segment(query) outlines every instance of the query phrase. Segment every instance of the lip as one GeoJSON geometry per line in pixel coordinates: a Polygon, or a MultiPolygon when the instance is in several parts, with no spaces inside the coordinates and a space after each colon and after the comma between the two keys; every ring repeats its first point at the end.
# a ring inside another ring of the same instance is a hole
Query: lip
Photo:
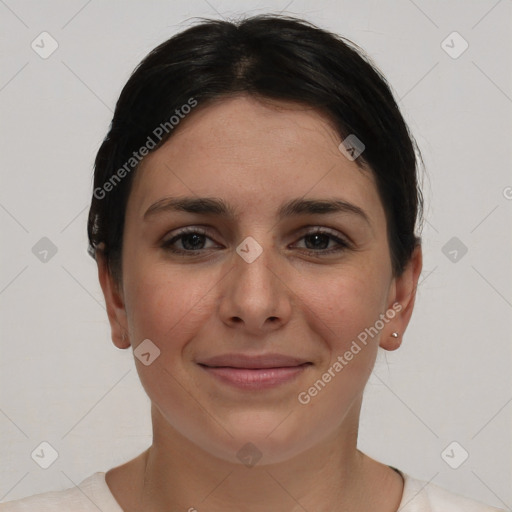
{"type": "Polygon", "coordinates": [[[309,362],[305,359],[274,353],[255,355],[251,356],[246,354],[227,353],[229,354],[218,355],[199,361],[199,364],[210,367],[227,367],[247,369],[261,369],[291,367],[296,367],[309,362]]]}
{"type": "Polygon", "coordinates": [[[245,368],[223,367],[215,367],[199,365],[208,373],[223,382],[242,389],[253,390],[269,389],[293,380],[307,368],[312,363],[305,363],[297,366],[267,368],[245,368]]]}
{"type": "Polygon", "coordinates": [[[206,359],[198,363],[202,369],[222,382],[246,390],[259,390],[272,388],[293,380],[305,370],[312,363],[303,359],[279,354],[270,354],[251,356],[243,354],[225,354],[206,359]]]}

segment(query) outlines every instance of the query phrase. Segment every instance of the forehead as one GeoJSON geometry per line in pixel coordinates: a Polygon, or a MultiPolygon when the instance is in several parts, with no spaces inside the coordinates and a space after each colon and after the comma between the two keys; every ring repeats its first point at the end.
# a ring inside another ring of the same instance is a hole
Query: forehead
{"type": "Polygon", "coordinates": [[[347,159],[337,148],[341,140],[328,118],[312,108],[298,104],[261,100],[245,95],[214,102],[203,107],[199,105],[181,124],[163,146],[148,155],[141,164],[135,175],[130,197],[139,217],[148,205],[166,195],[222,196],[244,210],[260,211],[263,206],[281,203],[286,199],[311,196],[340,197],[365,207],[370,217],[384,215],[372,172],[362,169],[354,162],[347,159]]]}

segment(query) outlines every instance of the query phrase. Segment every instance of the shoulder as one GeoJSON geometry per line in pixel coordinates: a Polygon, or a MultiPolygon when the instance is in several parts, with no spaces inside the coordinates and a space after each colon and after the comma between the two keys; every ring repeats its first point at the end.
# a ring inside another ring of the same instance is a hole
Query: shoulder
{"type": "Polygon", "coordinates": [[[59,491],[52,491],[38,494],[10,502],[0,503],[0,512],[98,512],[98,509],[104,512],[123,512],[108,488],[105,479],[105,473],[101,472],[97,472],[84,480],[77,486],[67,489],[59,491]]]}
{"type": "Polygon", "coordinates": [[[492,507],[451,492],[437,485],[427,482],[418,480],[402,472],[404,479],[404,488],[402,500],[399,507],[400,512],[504,512],[503,509],[492,507]]]}

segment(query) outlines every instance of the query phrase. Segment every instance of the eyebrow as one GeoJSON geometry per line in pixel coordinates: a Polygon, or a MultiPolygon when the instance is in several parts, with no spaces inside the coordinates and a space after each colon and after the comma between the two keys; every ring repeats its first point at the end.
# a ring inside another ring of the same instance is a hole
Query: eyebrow
{"type": "MultiPolygon", "coordinates": [[[[143,216],[144,220],[159,213],[174,211],[178,211],[190,213],[213,215],[221,217],[235,218],[237,213],[233,208],[220,198],[210,197],[166,197],[152,204],[146,211],[143,216]]],[[[367,224],[371,225],[370,221],[368,216],[362,208],[346,201],[339,199],[294,199],[283,204],[278,211],[278,218],[281,220],[288,217],[305,214],[321,214],[344,213],[356,215],[363,219],[367,224]]]]}

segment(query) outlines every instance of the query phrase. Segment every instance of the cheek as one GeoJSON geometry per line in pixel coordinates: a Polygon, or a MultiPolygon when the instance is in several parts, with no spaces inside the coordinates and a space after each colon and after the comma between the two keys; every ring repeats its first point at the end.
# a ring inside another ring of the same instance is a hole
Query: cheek
{"type": "MultiPolygon", "coordinates": [[[[215,285],[215,277],[207,275],[196,275],[193,279],[189,272],[173,269],[164,263],[146,261],[133,267],[125,287],[127,301],[126,306],[132,343],[135,347],[144,340],[148,339],[157,346],[160,352],[157,359],[147,366],[136,361],[137,369],[142,384],[151,400],[165,410],[180,411],[185,417],[199,413],[191,404],[190,395],[184,391],[183,385],[189,380],[186,369],[182,363],[183,355],[189,341],[195,337],[212,313],[212,294],[207,292],[215,285]],[[172,396],[172,405],[168,400],[172,396]]],[[[201,424],[202,419],[198,417],[196,421],[201,424]]]]}
{"type": "Polygon", "coordinates": [[[347,269],[321,278],[316,277],[314,286],[309,287],[303,282],[302,297],[309,297],[304,302],[303,314],[308,326],[309,330],[316,339],[316,343],[322,345],[323,356],[311,378],[298,396],[298,401],[311,417],[318,416],[323,418],[323,427],[319,427],[316,435],[320,439],[328,430],[339,426],[351,409],[352,405],[360,398],[375,364],[380,333],[375,334],[371,329],[384,311],[386,294],[387,289],[381,275],[373,272],[364,272],[360,267],[352,272],[347,269]]]}
{"type": "Polygon", "coordinates": [[[347,266],[335,271],[330,271],[324,275],[315,275],[314,283],[310,283],[306,278],[301,284],[302,289],[300,293],[306,306],[305,311],[313,330],[323,334],[323,338],[328,341],[332,351],[344,352],[354,339],[368,327],[373,326],[385,309],[388,292],[387,275],[380,269],[370,265],[347,266]]]}
{"type": "Polygon", "coordinates": [[[148,338],[154,342],[163,352],[175,352],[180,349],[197,333],[212,314],[215,307],[215,288],[222,276],[220,271],[192,266],[186,269],[171,266],[164,261],[134,261],[127,261],[125,287],[126,307],[131,334],[136,343],[148,338]]]}

